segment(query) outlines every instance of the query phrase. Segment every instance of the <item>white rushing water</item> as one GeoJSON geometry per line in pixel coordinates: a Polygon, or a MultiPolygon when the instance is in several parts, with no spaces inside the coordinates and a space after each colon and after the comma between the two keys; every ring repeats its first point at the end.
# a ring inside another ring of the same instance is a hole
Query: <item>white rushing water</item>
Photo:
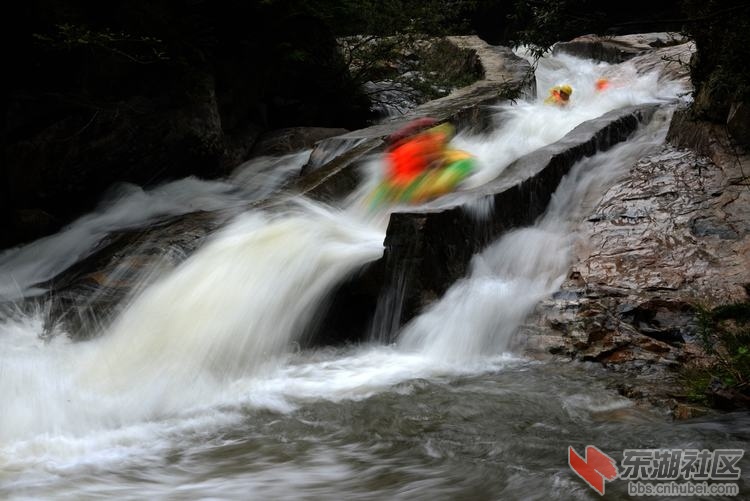
{"type": "Polygon", "coordinates": [[[271,366],[309,323],[329,289],[361,265],[382,255],[382,235],[358,224],[344,214],[319,211],[270,220],[258,214],[239,217],[176,270],[148,287],[98,340],[82,345],[62,344],[47,350],[32,338],[23,340],[26,346],[2,355],[0,362],[4,377],[0,379],[0,395],[20,395],[0,418],[0,441],[55,431],[78,434],[95,429],[166,417],[214,400],[230,382],[259,373],[266,366],[271,366]]]}
{"type": "Polygon", "coordinates": [[[109,233],[129,228],[139,228],[164,218],[202,210],[211,211],[241,207],[245,204],[268,195],[292,175],[298,172],[310,156],[310,151],[305,151],[280,158],[262,157],[245,163],[238,167],[229,179],[222,181],[206,181],[191,177],[167,183],[149,190],[130,184],[121,184],[105,195],[99,206],[95,211],[76,220],[58,233],[17,248],[7,250],[0,253],[0,301],[20,298],[45,292],[34,285],[52,278],[91,253],[99,242],[109,233]]]}
{"type": "Polygon", "coordinates": [[[499,127],[486,136],[459,135],[454,141],[457,147],[470,152],[478,157],[479,169],[466,183],[467,188],[481,185],[497,177],[511,163],[522,156],[559,140],[581,123],[622,107],[673,100],[684,91],[680,83],[667,80],[661,80],[656,72],[640,74],[632,63],[628,62],[617,65],[584,60],[563,54],[540,59],[536,72],[537,98],[532,101],[523,101],[498,107],[496,119],[499,127]],[[550,88],[567,83],[572,86],[573,92],[567,105],[563,107],[543,104],[550,88]],[[604,91],[597,91],[595,83],[600,77],[609,80],[609,87],[604,91]]]}
{"type": "MultiPolygon", "coordinates": [[[[579,163],[560,186],[546,215],[536,225],[511,232],[473,259],[471,274],[405,328],[395,346],[363,346],[332,356],[324,351],[294,353],[294,343],[328,292],[347,275],[382,254],[383,221],[362,221],[354,210],[347,213],[303,202],[297,211],[271,216],[258,211],[240,216],[179,267],[146,288],[96,341],[72,344],[59,337],[48,345],[40,341],[41,315],[17,314],[0,319],[0,397],[7,405],[0,415],[0,485],[16,494],[30,485],[53,484],[67,474],[163,457],[180,442],[200,443],[202,434],[241,422],[246,407],[288,412],[307,400],[363,399],[407,380],[496,371],[518,361],[507,353],[514,332],[539,299],[555,290],[564,276],[576,238],[571,232],[582,206],[641,155],[664,138],[664,117],[629,142],[579,163]]],[[[540,99],[499,109],[501,127],[487,137],[457,137],[459,146],[479,155],[482,166],[473,183],[487,182],[519,156],[557,140],[581,122],[626,105],[661,101],[676,95],[677,89],[658,81],[657,75],[637,75],[626,65],[611,67],[562,56],[543,63],[538,74],[543,95],[549,85],[568,81],[576,89],[567,110],[544,105],[540,99]],[[593,81],[604,74],[623,85],[603,94],[593,95],[593,81]]],[[[107,232],[148,222],[155,216],[238,205],[253,197],[237,188],[237,183],[252,183],[239,174],[225,184],[186,180],[147,192],[137,191],[80,220],[59,234],[0,256],[1,295],[31,294],[33,284],[50,277],[87,254],[107,232]]],[[[289,159],[282,170],[299,169],[299,159],[289,159]]]]}

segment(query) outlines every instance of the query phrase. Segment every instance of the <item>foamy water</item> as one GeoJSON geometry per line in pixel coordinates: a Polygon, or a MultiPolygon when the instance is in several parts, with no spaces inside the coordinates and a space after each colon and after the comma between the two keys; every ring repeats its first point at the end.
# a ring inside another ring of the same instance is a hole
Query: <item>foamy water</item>
{"type": "Polygon", "coordinates": [[[680,83],[667,80],[660,80],[657,72],[639,74],[633,64],[628,62],[617,65],[613,65],[575,58],[564,54],[555,57],[541,58],[536,71],[538,95],[535,101],[523,101],[498,107],[496,119],[499,127],[486,136],[459,135],[454,141],[457,147],[468,151],[477,156],[479,169],[465,184],[466,188],[479,186],[495,178],[515,160],[535,150],[558,141],[578,125],[616,109],[628,106],[650,103],[667,102],[675,99],[685,91],[680,83]],[[572,86],[573,92],[567,105],[560,107],[543,103],[551,87],[567,83],[572,86]],[[611,85],[604,91],[596,91],[595,82],[600,78],[607,78],[611,85]]]}

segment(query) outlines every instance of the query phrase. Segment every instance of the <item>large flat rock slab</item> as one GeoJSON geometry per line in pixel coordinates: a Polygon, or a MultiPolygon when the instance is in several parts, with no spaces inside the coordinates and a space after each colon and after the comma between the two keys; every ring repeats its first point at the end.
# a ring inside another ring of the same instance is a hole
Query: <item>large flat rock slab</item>
{"type": "Polygon", "coordinates": [[[628,60],[636,56],[651,52],[655,49],[683,44],[688,41],[681,35],[676,33],[656,32],[617,36],[605,36],[590,34],[581,36],[566,42],[559,42],[553,46],[553,54],[565,54],[617,64],[628,60]]]}
{"type": "Polygon", "coordinates": [[[685,394],[678,371],[708,363],[697,337],[699,309],[748,301],[750,281],[750,182],[746,175],[750,170],[750,158],[747,154],[734,155],[725,132],[720,126],[698,122],[702,139],[697,145],[680,124],[671,141],[683,139],[689,147],[668,144],[633,163],[626,175],[611,186],[576,229],[580,242],[567,279],[558,293],[542,302],[519,336],[519,341],[532,356],[552,355],[600,363],[624,375],[621,393],[671,409],[676,417],[690,417],[684,411],[685,394]],[[707,145],[706,157],[694,148],[707,145]],[[661,384],[654,386],[648,382],[655,380],[661,384]]]}

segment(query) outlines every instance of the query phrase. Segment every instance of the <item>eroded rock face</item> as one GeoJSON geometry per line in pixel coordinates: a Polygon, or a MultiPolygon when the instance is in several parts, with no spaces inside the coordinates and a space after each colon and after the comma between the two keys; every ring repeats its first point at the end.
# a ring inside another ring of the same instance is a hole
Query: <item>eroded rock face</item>
{"type": "MultiPolygon", "coordinates": [[[[532,322],[524,329],[520,338],[530,353],[545,352],[598,362],[634,377],[645,375],[663,378],[663,386],[640,392],[654,402],[671,405],[677,417],[691,415],[679,402],[680,388],[672,369],[699,362],[705,357],[694,339],[696,305],[710,306],[746,300],[750,271],[750,191],[742,171],[750,172],[750,160],[746,155],[733,162],[716,163],[692,150],[666,145],[659,151],[638,161],[624,178],[610,188],[588,217],[579,226],[580,237],[576,260],[560,292],[540,305],[532,322]]],[[[724,139],[704,130],[707,139],[717,152],[727,147],[724,139]]]]}

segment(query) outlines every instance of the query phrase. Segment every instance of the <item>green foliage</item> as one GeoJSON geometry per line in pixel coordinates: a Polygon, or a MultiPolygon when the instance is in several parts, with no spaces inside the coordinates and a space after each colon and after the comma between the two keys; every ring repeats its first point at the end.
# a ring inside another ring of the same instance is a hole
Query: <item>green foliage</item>
{"type": "Polygon", "coordinates": [[[740,0],[684,0],[683,8],[687,17],[684,29],[685,33],[696,42],[697,53],[691,62],[691,78],[697,95],[704,94],[707,98],[697,100],[696,114],[704,118],[724,121],[731,101],[750,101],[750,21],[750,3],[740,0]]]}
{"type": "Polygon", "coordinates": [[[108,28],[100,30],[93,30],[85,26],[67,23],[56,25],[57,32],[53,34],[44,34],[34,33],[32,37],[54,49],[74,50],[83,48],[98,49],[115,54],[135,63],[148,64],[169,59],[162,40],[153,37],[132,35],[123,31],[115,32],[108,28]]]}
{"type": "Polygon", "coordinates": [[[688,401],[698,404],[708,406],[711,404],[708,394],[708,390],[713,379],[711,372],[704,368],[693,368],[682,371],[682,380],[688,401]]]}
{"type": "Polygon", "coordinates": [[[686,386],[693,401],[704,402],[712,385],[718,384],[730,390],[750,394],[750,302],[722,305],[712,309],[699,307],[697,311],[697,334],[704,351],[713,358],[713,362],[710,366],[691,370],[686,373],[686,386]]]}
{"type": "Polygon", "coordinates": [[[510,40],[513,45],[527,45],[535,56],[539,57],[551,47],[554,43],[603,28],[603,15],[595,10],[596,3],[591,0],[561,0],[557,1],[539,0],[516,1],[510,14],[511,30],[510,40]]]}

